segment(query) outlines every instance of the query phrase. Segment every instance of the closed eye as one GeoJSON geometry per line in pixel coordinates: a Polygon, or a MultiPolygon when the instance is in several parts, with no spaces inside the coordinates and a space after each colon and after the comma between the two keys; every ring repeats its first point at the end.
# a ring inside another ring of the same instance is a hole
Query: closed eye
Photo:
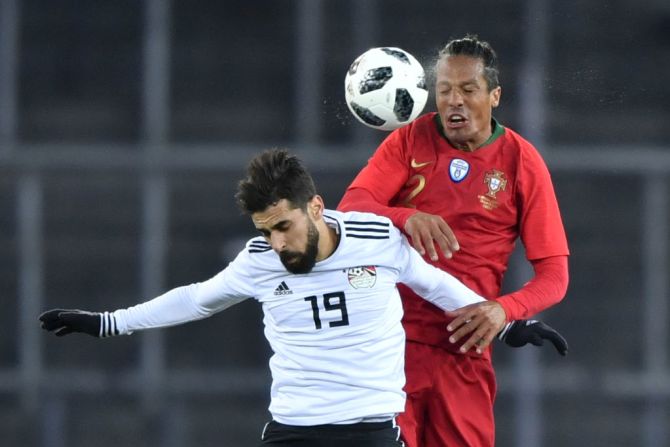
{"type": "Polygon", "coordinates": [[[282,233],[288,231],[291,226],[291,221],[286,220],[276,223],[271,229],[263,228],[257,228],[258,231],[264,238],[269,239],[272,231],[277,231],[282,233]]]}
{"type": "Polygon", "coordinates": [[[283,232],[287,231],[290,227],[291,226],[291,222],[286,220],[279,222],[272,227],[272,230],[283,232]]]}

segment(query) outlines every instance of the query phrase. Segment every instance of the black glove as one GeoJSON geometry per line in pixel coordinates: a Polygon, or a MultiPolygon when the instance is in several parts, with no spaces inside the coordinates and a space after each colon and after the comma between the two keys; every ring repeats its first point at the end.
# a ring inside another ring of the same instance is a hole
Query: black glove
{"type": "Polygon", "coordinates": [[[497,337],[508,345],[514,347],[521,347],[529,343],[538,346],[542,346],[545,339],[551,341],[559,353],[564,356],[568,353],[568,344],[564,337],[557,331],[548,325],[541,321],[535,320],[515,320],[508,324],[502,332],[497,337]]]}
{"type": "Polygon", "coordinates": [[[102,313],[85,311],[74,309],[53,309],[42,313],[39,317],[42,328],[50,332],[54,332],[58,336],[63,336],[75,332],[81,332],[96,337],[106,337],[119,335],[115,317],[111,313],[107,312],[102,313]]]}

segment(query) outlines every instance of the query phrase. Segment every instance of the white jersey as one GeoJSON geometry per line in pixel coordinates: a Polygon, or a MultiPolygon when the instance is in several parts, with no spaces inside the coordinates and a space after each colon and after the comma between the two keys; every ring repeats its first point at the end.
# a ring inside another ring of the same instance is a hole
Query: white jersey
{"type": "Polygon", "coordinates": [[[290,274],[283,266],[278,255],[262,237],[251,239],[226,269],[207,281],[175,289],[151,301],[113,313],[122,334],[142,329],[169,326],[209,316],[251,296],[262,304],[266,337],[274,353],[270,361],[272,380],[270,411],[274,419],[281,423],[300,426],[354,422],[389,417],[404,410],[404,332],[401,324],[402,307],[396,283],[405,283],[421,296],[447,311],[484,300],[448,274],[426,263],[388,219],[373,214],[356,212],[342,213],[326,209],[323,219],[340,234],[338,246],[328,258],[318,262],[309,274],[290,274]]]}

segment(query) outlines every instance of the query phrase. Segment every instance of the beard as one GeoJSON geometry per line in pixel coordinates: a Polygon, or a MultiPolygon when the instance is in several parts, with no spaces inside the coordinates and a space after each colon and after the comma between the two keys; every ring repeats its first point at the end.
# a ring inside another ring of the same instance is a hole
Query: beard
{"type": "Polygon", "coordinates": [[[313,222],[308,220],[307,245],[304,252],[288,251],[283,251],[279,253],[280,260],[288,272],[295,274],[305,274],[311,272],[316,262],[316,258],[318,253],[319,234],[317,229],[313,222]]]}

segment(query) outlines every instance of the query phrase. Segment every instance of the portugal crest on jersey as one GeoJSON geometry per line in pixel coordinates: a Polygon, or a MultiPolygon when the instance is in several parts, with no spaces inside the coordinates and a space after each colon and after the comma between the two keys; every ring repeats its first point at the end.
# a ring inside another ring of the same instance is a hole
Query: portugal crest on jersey
{"type": "Polygon", "coordinates": [[[376,266],[359,266],[357,267],[349,268],[347,271],[348,280],[351,286],[356,289],[363,288],[372,288],[376,281],[376,266]]]}
{"type": "Polygon", "coordinates": [[[493,169],[485,173],[484,183],[488,186],[488,192],[484,195],[478,195],[480,202],[485,209],[490,210],[497,208],[498,204],[496,194],[505,190],[507,183],[507,179],[505,173],[501,171],[493,169]]]}

